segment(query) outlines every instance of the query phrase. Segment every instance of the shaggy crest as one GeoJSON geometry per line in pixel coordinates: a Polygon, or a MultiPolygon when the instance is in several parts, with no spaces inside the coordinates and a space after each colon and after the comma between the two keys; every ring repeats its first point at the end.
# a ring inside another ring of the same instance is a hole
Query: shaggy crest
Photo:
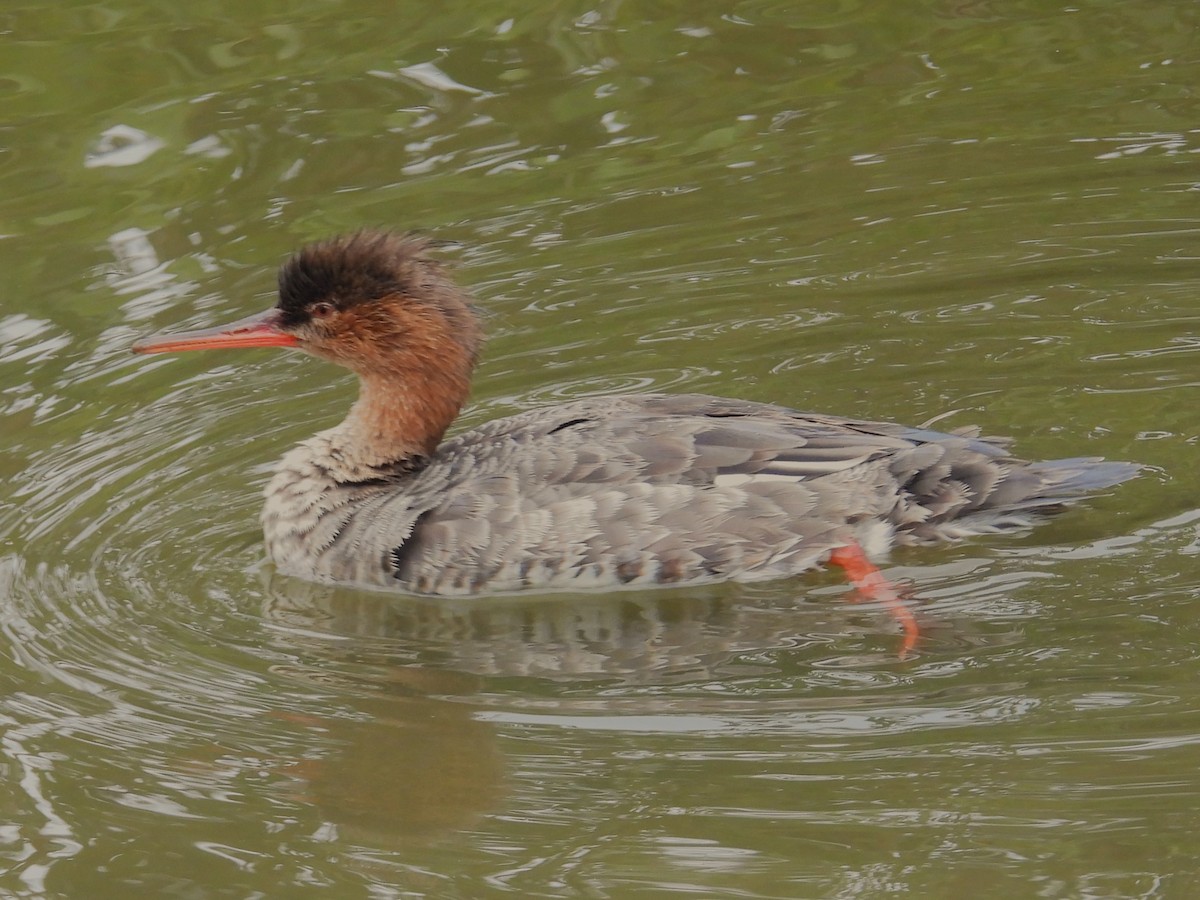
{"type": "Polygon", "coordinates": [[[389,296],[402,295],[411,299],[420,299],[421,288],[441,272],[439,264],[426,255],[430,242],[423,237],[373,230],[360,231],[312,243],[304,247],[281,266],[278,277],[279,293],[278,307],[282,312],[285,326],[293,326],[309,320],[311,307],[318,302],[330,302],[341,310],[389,296]]]}

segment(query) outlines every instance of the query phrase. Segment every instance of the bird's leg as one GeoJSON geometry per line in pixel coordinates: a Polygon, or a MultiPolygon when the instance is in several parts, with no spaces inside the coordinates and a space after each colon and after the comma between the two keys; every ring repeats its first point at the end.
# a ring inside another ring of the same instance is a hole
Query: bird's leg
{"type": "Polygon", "coordinates": [[[878,601],[885,604],[894,618],[900,623],[904,636],[903,644],[899,656],[903,660],[915,646],[920,632],[914,615],[901,599],[897,590],[867,557],[862,547],[857,543],[850,543],[834,549],[829,558],[831,564],[841,567],[856,590],[849,598],[853,603],[865,599],[878,601]]]}

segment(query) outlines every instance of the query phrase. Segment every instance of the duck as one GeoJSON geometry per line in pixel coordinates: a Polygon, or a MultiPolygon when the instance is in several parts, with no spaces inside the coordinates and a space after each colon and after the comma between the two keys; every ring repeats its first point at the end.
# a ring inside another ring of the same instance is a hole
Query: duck
{"type": "Polygon", "coordinates": [[[267,555],[278,571],[307,580],[446,597],[784,579],[830,564],[844,570],[860,599],[882,600],[901,624],[907,651],[920,635],[914,615],[875,564],[893,549],[1025,530],[1075,501],[1134,477],[1140,466],[1093,457],[1030,461],[1011,456],[1006,439],[980,437],[976,428],[950,431],[804,412],[768,403],[690,393],[623,393],[567,401],[499,418],[445,438],[468,396],[485,335],[475,303],[450,275],[428,237],[383,229],[365,229],[306,244],[280,266],[275,306],[220,327],[145,336],[131,348],[141,354],[213,349],[291,347],[343,367],[358,376],[359,393],[344,421],[303,441],[283,456],[266,487],[261,519],[267,555]]]}

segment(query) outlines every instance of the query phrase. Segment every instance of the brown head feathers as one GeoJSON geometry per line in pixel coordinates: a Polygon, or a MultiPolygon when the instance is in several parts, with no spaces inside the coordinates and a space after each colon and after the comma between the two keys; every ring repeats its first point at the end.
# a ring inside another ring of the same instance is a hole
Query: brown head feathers
{"type": "Polygon", "coordinates": [[[431,284],[444,281],[441,266],[426,254],[432,242],[420,236],[366,229],[306,245],[281,266],[278,277],[279,305],[285,325],[297,325],[309,320],[314,303],[330,303],[340,310],[388,297],[402,296],[417,301],[427,298],[431,284]]]}

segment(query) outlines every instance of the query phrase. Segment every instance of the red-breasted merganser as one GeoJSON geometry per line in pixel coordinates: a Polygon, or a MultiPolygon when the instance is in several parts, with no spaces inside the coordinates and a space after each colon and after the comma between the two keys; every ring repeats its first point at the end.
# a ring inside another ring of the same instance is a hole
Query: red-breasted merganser
{"type": "Polygon", "coordinates": [[[916,624],[867,559],[891,548],[1023,528],[1082,494],[1119,483],[1137,474],[1138,465],[1087,458],[1032,462],[1011,458],[1000,440],[807,413],[775,405],[700,395],[626,394],[573,401],[496,420],[442,441],[465,400],[483,336],[470,300],[429,254],[430,243],[420,237],[366,230],[304,246],[279,271],[279,303],[267,311],[218,328],[147,337],[133,346],[140,354],[214,348],[295,347],[350,369],[360,378],[360,394],[345,421],[308,439],[284,456],[267,487],[262,520],[268,554],[280,571],[313,580],[389,587],[438,596],[518,590],[767,580],[793,575],[828,562],[842,566],[863,592],[888,602],[905,627],[907,647],[916,639],[916,624]]]}

